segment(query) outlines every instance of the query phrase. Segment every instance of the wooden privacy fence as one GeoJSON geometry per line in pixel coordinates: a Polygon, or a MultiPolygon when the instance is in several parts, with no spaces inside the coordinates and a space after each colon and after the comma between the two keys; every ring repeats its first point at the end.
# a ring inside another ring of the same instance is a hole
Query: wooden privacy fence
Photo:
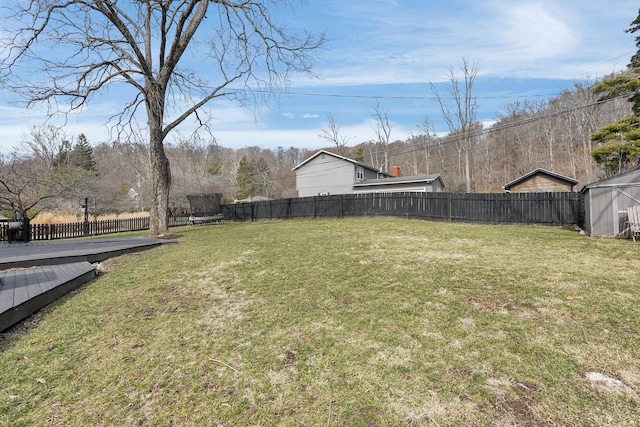
{"type": "Polygon", "coordinates": [[[370,216],[382,215],[430,220],[503,224],[509,223],[518,224],[574,225],[582,227],[584,220],[583,198],[581,194],[572,192],[538,193],[412,193],[372,193],[320,196],[223,205],[220,207],[226,221],[250,221],[276,219],[370,216]]]}
{"type": "MultiPolygon", "coordinates": [[[[221,205],[220,209],[225,221],[250,221],[280,219],[373,216],[391,216],[429,220],[502,224],[576,225],[580,227],[584,226],[584,205],[582,195],[578,193],[561,192],[555,193],[507,193],[503,194],[483,193],[375,193],[320,196],[221,205]]],[[[48,240],[99,235],[113,233],[145,230],[149,229],[149,217],[139,217],[126,219],[80,222],[65,224],[30,224],[30,240],[48,240]]],[[[169,227],[188,225],[190,216],[169,216],[169,227]]],[[[0,239],[7,235],[7,225],[0,224],[0,239]]]]}

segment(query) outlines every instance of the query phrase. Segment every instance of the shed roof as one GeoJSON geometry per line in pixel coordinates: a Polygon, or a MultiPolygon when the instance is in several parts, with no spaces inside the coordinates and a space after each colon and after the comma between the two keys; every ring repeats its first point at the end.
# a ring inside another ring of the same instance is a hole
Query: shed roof
{"type": "Polygon", "coordinates": [[[619,186],[636,186],[640,185],[640,167],[639,169],[602,180],[588,184],[582,189],[582,193],[589,189],[594,188],[612,187],[619,186]]]}
{"type": "Polygon", "coordinates": [[[579,181],[575,179],[552,172],[542,168],[538,168],[508,183],[504,185],[503,189],[508,190],[518,184],[536,175],[546,175],[550,177],[564,181],[572,185],[575,185],[579,183],[579,181]]]}
{"type": "Polygon", "coordinates": [[[363,180],[355,184],[354,187],[378,186],[387,185],[409,184],[418,183],[430,184],[438,179],[443,187],[445,186],[440,174],[419,174],[419,175],[396,177],[377,179],[371,179],[363,180]]]}
{"type": "Polygon", "coordinates": [[[315,158],[323,154],[329,155],[342,160],[349,162],[353,164],[387,176],[391,178],[392,175],[388,173],[380,171],[380,170],[373,167],[349,158],[331,152],[326,150],[320,150],[314,154],[293,168],[294,171],[300,168],[315,158]]]}

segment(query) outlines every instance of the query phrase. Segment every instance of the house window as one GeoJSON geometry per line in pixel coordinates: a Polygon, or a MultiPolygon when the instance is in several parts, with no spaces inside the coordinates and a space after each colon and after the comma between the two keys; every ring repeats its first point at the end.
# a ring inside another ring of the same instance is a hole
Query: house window
{"type": "Polygon", "coordinates": [[[364,180],[364,168],[361,166],[356,166],[356,182],[364,180]]]}

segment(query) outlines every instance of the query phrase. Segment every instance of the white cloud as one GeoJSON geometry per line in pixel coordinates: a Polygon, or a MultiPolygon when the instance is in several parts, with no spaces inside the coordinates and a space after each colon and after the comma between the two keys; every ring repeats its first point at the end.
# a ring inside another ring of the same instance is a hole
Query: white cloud
{"type": "MultiPolygon", "coordinates": [[[[317,118],[332,112],[342,124],[341,128],[354,144],[374,138],[370,116],[374,96],[380,96],[391,115],[399,123],[419,122],[426,113],[436,115],[432,100],[411,100],[413,96],[429,96],[427,83],[447,81],[446,74],[449,66],[458,71],[462,57],[479,61],[479,76],[489,88],[482,88],[490,95],[540,94],[540,79],[572,82],[578,79],[603,75],[624,67],[634,49],[633,36],[623,32],[638,11],[628,0],[614,7],[603,5],[602,0],[488,0],[439,2],[434,0],[373,0],[366,2],[346,2],[342,0],[325,0],[321,2],[310,2],[295,13],[297,19],[291,22],[302,29],[328,30],[329,43],[319,53],[313,70],[320,78],[313,79],[303,75],[294,75],[291,88],[307,93],[340,95],[344,98],[283,96],[272,107],[241,108],[235,102],[218,100],[208,106],[212,130],[220,145],[235,148],[251,145],[266,147],[289,146],[316,148],[324,144],[317,136],[325,123],[317,118]],[[507,80],[519,80],[517,87],[501,86],[507,80]],[[407,83],[414,83],[411,93],[406,91],[407,83]],[[537,79],[528,85],[521,83],[530,78],[537,79]]],[[[106,97],[93,99],[79,116],[70,116],[65,131],[73,137],[82,131],[93,143],[110,140],[104,124],[109,115],[119,111],[126,99],[118,88],[113,88],[106,97]]],[[[42,124],[47,114],[42,109],[29,111],[0,105],[0,150],[17,145],[30,125],[42,124]]],[[[395,125],[393,139],[403,139],[409,125],[395,125]]],[[[497,107],[485,108],[489,101],[482,101],[482,117],[491,118],[497,107]]],[[[196,128],[196,121],[191,120],[178,128],[186,133],[196,128]]],[[[3,93],[3,102],[8,102],[9,96],[3,93]]],[[[549,93],[556,89],[547,87],[549,93]]]]}
{"type": "MultiPolygon", "coordinates": [[[[302,120],[303,119],[314,119],[319,117],[319,115],[317,114],[306,113],[306,114],[301,115],[302,120]]],[[[283,116],[289,119],[294,119],[298,117],[296,113],[289,112],[286,112],[282,113],[283,116]]]]}
{"type": "MultiPolygon", "coordinates": [[[[348,86],[366,84],[413,83],[443,80],[449,66],[459,64],[462,57],[479,60],[481,64],[480,75],[502,77],[584,79],[580,72],[601,62],[590,74],[611,72],[612,65],[605,62],[624,53],[632,46],[632,38],[626,47],[615,42],[623,37],[624,24],[619,28],[611,28],[612,22],[620,19],[619,15],[606,22],[596,22],[601,18],[602,4],[596,1],[582,0],[569,0],[559,3],[553,0],[507,2],[502,0],[479,0],[454,13],[451,7],[431,2],[400,2],[396,8],[388,8],[385,2],[373,2],[365,7],[374,10],[363,19],[346,21],[348,15],[336,18],[335,27],[329,26],[329,37],[334,30],[338,35],[321,54],[316,71],[320,78],[314,81],[300,80],[295,84],[324,86],[337,85],[348,86]],[[341,24],[348,25],[349,33],[340,28],[341,24]]],[[[345,5],[343,13],[363,15],[363,5],[345,5]]],[[[634,10],[628,14],[632,19],[635,15],[634,10]]]]}
{"type": "Polygon", "coordinates": [[[508,4],[501,2],[499,7],[494,10],[502,16],[494,23],[497,27],[495,43],[497,47],[499,40],[504,40],[506,50],[512,55],[511,61],[533,61],[543,58],[551,58],[565,55],[576,48],[580,39],[579,35],[560,17],[568,15],[569,11],[564,11],[557,7],[539,2],[528,3],[508,4]]]}

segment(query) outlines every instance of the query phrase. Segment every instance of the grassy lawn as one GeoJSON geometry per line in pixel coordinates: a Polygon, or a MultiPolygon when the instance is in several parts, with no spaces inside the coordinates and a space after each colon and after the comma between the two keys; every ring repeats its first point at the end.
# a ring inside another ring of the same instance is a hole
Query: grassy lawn
{"type": "Polygon", "coordinates": [[[589,238],[561,228],[522,226],[484,226],[376,218],[230,224],[175,229],[180,243],[106,262],[111,271],[4,335],[0,345],[0,425],[237,426],[241,425],[456,426],[639,425],[640,417],[640,246],[622,240],[589,238]],[[587,380],[591,371],[619,380],[613,387],[587,380]]]}

